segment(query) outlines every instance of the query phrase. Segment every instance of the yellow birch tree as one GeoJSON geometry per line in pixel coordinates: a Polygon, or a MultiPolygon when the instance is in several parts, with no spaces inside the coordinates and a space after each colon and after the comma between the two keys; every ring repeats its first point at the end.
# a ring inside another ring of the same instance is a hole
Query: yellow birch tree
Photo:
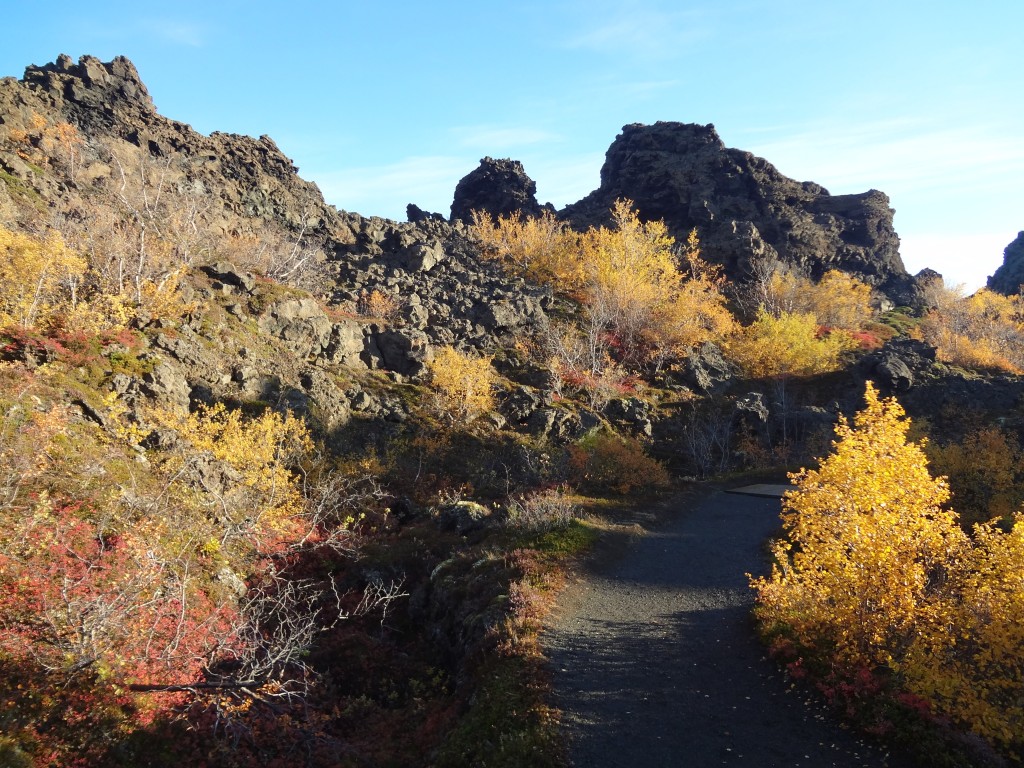
{"type": "Polygon", "coordinates": [[[797,487],[785,495],[782,516],[786,537],[773,548],[776,563],[769,577],[754,579],[759,615],[769,628],[787,627],[804,647],[829,651],[841,667],[851,672],[885,666],[898,670],[902,657],[915,636],[917,621],[926,603],[935,600],[947,565],[956,561],[968,543],[952,512],[942,508],[950,495],[944,479],[932,479],[920,444],[907,441],[908,421],[896,399],[880,399],[870,382],[865,393],[866,407],[849,422],[844,418],[837,424],[833,452],[816,471],[805,469],[790,476],[797,487]]]}

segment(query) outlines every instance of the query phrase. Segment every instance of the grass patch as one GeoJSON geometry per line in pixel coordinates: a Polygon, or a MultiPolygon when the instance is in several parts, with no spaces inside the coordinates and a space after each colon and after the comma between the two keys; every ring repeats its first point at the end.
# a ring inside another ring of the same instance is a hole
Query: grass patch
{"type": "Polygon", "coordinates": [[[581,519],[575,519],[566,527],[546,532],[537,539],[535,546],[538,552],[558,558],[567,558],[579,556],[595,545],[601,534],[600,530],[590,521],[581,519]]]}
{"type": "Polygon", "coordinates": [[[121,374],[136,378],[140,378],[154,370],[158,362],[157,358],[151,355],[140,357],[137,352],[130,350],[112,352],[108,357],[112,375],[121,374]]]}
{"type": "Polygon", "coordinates": [[[878,319],[879,324],[887,326],[895,331],[898,336],[906,336],[921,323],[921,318],[915,316],[913,310],[908,307],[898,307],[883,313],[882,313],[878,319]]]}
{"type": "Polygon", "coordinates": [[[37,191],[26,183],[21,179],[5,171],[0,170],[0,180],[6,187],[11,197],[17,199],[22,200],[38,210],[43,210],[47,207],[45,202],[37,191]]]}
{"type": "MultiPolygon", "coordinates": [[[[569,565],[590,552],[609,528],[601,519],[574,519],[567,525],[527,537],[515,536],[506,542],[504,560],[513,575],[508,586],[508,614],[499,630],[495,648],[481,659],[468,684],[468,700],[456,726],[445,739],[435,764],[440,767],[516,768],[527,765],[543,768],[562,768],[567,765],[567,755],[559,727],[558,712],[549,705],[550,682],[539,640],[545,619],[553,606],[569,565]]],[[[601,507],[603,500],[588,500],[601,507]]]]}

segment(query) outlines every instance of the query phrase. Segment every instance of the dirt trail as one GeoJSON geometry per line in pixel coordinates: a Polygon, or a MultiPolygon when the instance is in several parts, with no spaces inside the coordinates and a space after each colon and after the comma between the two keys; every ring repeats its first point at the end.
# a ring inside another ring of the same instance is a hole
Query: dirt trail
{"type": "Polygon", "coordinates": [[[725,765],[768,767],[887,766],[907,768],[908,764],[858,740],[799,692],[792,690],[773,664],[764,658],[749,621],[751,598],[745,572],[761,573],[765,566],[763,542],[778,526],[779,500],[713,492],[698,501],[682,503],[664,515],[663,521],[612,557],[602,558],[560,597],[558,610],[542,640],[553,671],[555,704],[562,712],[574,765],[583,768],[695,767],[725,765]]]}

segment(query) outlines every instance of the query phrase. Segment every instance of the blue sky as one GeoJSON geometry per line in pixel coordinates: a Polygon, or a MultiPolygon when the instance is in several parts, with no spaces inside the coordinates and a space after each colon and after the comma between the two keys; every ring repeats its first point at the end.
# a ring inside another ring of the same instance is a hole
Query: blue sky
{"type": "Polygon", "coordinates": [[[817,181],[835,194],[877,188],[889,194],[909,271],[932,267],[954,282],[976,289],[1001,262],[1002,250],[1024,227],[1024,6],[1020,0],[870,0],[823,2],[819,0],[527,0],[515,3],[381,0],[277,3],[233,0],[86,3],[52,0],[44,5],[4,2],[5,41],[0,53],[0,74],[20,77],[26,64],[52,62],[59,53],[96,55],[106,62],[119,53],[134,60],[161,113],[200,130],[270,135],[333,204],[343,209],[403,219],[407,202],[447,214],[455,184],[486,155],[519,159],[538,184],[538,198],[561,207],[595,189],[604,153],[624,124],[665,120],[714,124],[727,145],[760,154],[794,179],[817,181]]]}

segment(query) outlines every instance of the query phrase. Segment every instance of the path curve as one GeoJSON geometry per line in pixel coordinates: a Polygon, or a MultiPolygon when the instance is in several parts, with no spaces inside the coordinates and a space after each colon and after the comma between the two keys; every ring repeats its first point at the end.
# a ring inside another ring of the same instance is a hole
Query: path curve
{"type": "Polygon", "coordinates": [[[579,768],[625,768],[729,766],[835,768],[871,767],[908,768],[909,764],[857,739],[785,680],[773,663],[765,659],[750,622],[752,598],[745,573],[765,570],[764,542],[778,527],[779,500],[729,494],[715,490],[695,502],[681,502],[665,515],[664,521],[629,544],[622,553],[597,563],[564,591],[542,642],[553,673],[554,705],[561,710],[573,764],[579,768]]]}

